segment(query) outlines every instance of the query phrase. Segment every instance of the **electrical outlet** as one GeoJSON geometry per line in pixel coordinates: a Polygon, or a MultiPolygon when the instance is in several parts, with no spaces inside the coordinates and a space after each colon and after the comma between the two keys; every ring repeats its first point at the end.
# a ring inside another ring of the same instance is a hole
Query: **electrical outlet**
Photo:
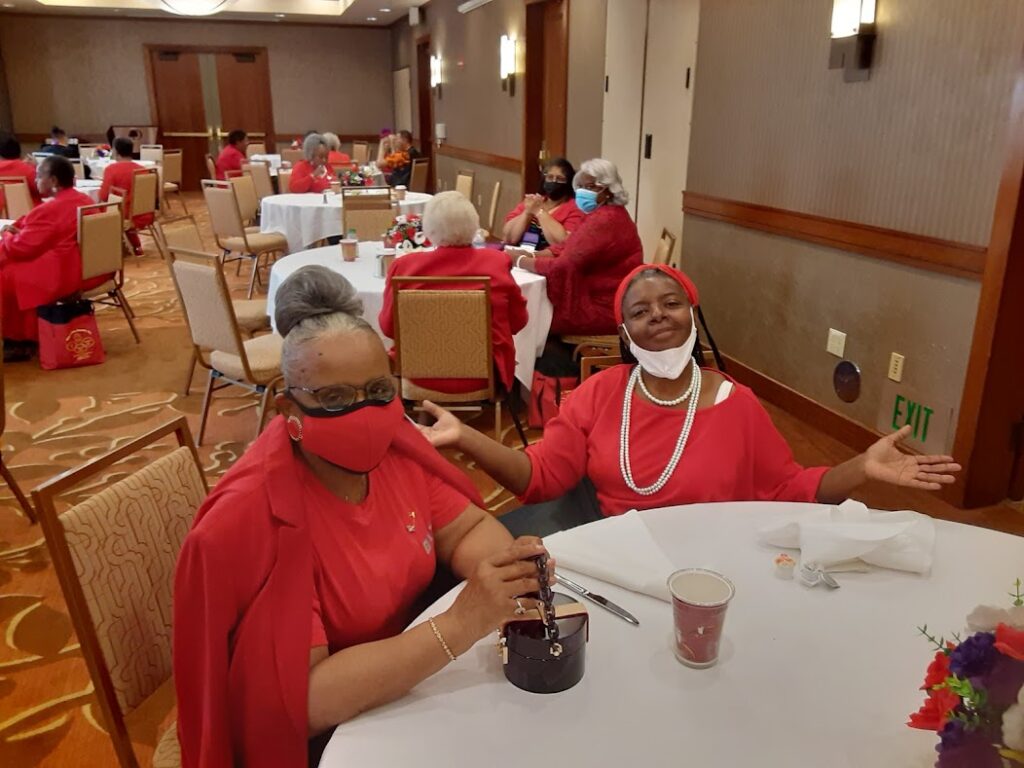
{"type": "Polygon", "coordinates": [[[844,357],[846,338],[846,333],[830,328],[826,348],[827,352],[840,358],[844,357]]]}
{"type": "Polygon", "coordinates": [[[903,355],[893,352],[891,354],[888,371],[888,378],[895,382],[901,382],[903,377],[903,372],[905,359],[903,355]]]}

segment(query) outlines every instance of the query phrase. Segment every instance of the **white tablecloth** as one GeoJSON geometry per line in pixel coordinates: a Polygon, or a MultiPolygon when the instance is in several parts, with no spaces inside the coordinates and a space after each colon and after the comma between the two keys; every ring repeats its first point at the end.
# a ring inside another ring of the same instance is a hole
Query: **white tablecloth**
{"type": "Polygon", "coordinates": [[[281,167],[282,159],[280,154],[253,154],[250,159],[256,161],[267,162],[274,171],[281,167]]]}
{"type": "MultiPolygon", "coordinates": [[[[670,604],[568,572],[575,579],[632,612],[641,623],[637,628],[589,603],[591,627],[584,680],[567,692],[544,696],[521,691],[504,680],[493,634],[398,702],[363,715],[336,728],[320,768],[367,765],[383,768],[468,766],[521,767],[524,758],[557,765],[734,768],[741,765],[768,768],[930,768],[935,760],[936,734],[907,728],[906,717],[922,703],[921,680],[934,651],[914,628],[924,623],[941,635],[962,630],[966,614],[979,602],[1006,604],[1006,592],[1024,560],[1024,538],[938,520],[934,567],[931,577],[887,570],[837,575],[841,590],[808,589],[773,577],[773,551],[756,544],[759,526],[798,505],[763,503],[697,504],[640,513],[674,567],[703,566],[719,570],[733,580],[737,593],[728,610],[719,664],[703,671],[684,667],[675,660],[672,648],[672,612],[670,604]]],[[[446,609],[454,599],[454,591],[427,610],[417,623],[446,609]]]]}
{"type": "Polygon", "coordinates": [[[99,196],[102,183],[99,179],[84,180],[80,179],[76,180],[75,187],[77,190],[86,194],[95,202],[100,202],[99,196]]]}
{"type": "MultiPolygon", "coordinates": [[[[274,263],[270,273],[267,301],[267,312],[273,322],[276,293],[282,282],[294,271],[309,264],[327,266],[347,278],[357,290],[364,305],[364,317],[380,335],[378,316],[382,307],[385,279],[376,276],[376,255],[382,247],[379,242],[359,242],[359,258],[353,262],[343,262],[340,246],[329,246],[291,254],[274,263]]],[[[514,338],[516,353],[516,378],[528,388],[531,383],[536,359],[543,350],[552,319],[553,308],[546,295],[546,278],[523,270],[513,270],[512,274],[526,298],[529,318],[527,324],[514,338]]],[[[392,341],[383,337],[389,349],[392,341]]]]}
{"type": "MultiPolygon", "coordinates": [[[[328,193],[326,204],[321,193],[280,194],[264,198],[261,204],[261,228],[263,232],[278,232],[287,236],[290,252],[294,253],[322,239],[342,234],[341,210],[342,196],[328,193]]],[[[427,194],[410,192],[400,204],[400,209],[403,214],[422,213],[426,203],[432,196],[427,194]]]]}
{"type": "Polygon", "coordinates": [[[15,223],[14,222],[14,220],[8,219],[0,219],[0,228],[7,225],[15,223]]]}
{"type": "MultiPolygon", "coordinates": [[[[101,180],[105,171],[106,167],[116,161],[112,158],[104,158],[94,157],[84,162],[91,169],[91,178],[94,180],[101,180]]],[[[134,162],[146,168],[157,167],[156,161],[142,160],[135,160],[134,162]]]]}

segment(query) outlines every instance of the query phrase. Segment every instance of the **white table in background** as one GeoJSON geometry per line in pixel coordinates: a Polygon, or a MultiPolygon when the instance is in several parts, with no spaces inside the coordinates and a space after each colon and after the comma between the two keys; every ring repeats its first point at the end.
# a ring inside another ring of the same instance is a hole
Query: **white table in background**
{"type": "MultiPolygon", "coordinates": [[[[342,196],[328,193],[326,204],[322,192],[301,194],[281,194],[265,197],[261,204],[261,231],[266,232],[277,232],[285,235],[288,240],[289,250],[294,253],[325,238],[342,234],[341,210],[342,196]]],[[[432,196],[428,194],[409,192],[399,206],[400,213],[422,213],[426,203],[432,196]]]]}
{"type": "Polygon", "coordinates": [[[100,202],[99,198],[102,181],[98,179],[77,179],[75,185],[77,190],[86,194],[96,203],[100,202]]]}
{"type": "MultiPolygon", "coordinates": [[[[106,167],[117,161],[110,157],[104,158],[95,157],[85,161],[91,172],[91,176],[92,180],[102,180],[106,167]]],[[[145,168],[159,167],[155,161],[145,160],[135,160],[132,161],[145,168]]]]}
{"type": "Polygon", "coordinates": [[[15,220],[9,219],[0,219],[0,229],[4,228],[3,227],[14,223],[15,220]]]}
{"type": "Polygon", "coordinates": [[[265,162],[269,164],[270,168],[275,171],[281,167],[282,162],[282,158],[280,154],[252,154],[249,159],[255,161],[265,162]]]}
{"type": "MultiPolygon", "coordinates": [[[[672,647],[672,610],[670,604],[580,575],[570,575],[633,613],[641,623],[638,628],[589,603],[591,627],[584,680],[567,692],[545,696],[523,692],[504,680],[493,634],[402,699],[336,727],[320,768],[367,765],[377,768],[480,766],[519,768],[526,758],[548,765],[733,768],[744,765],[765,768],[930,768],[935,762],[936,733],[908,729],[905,718],[924,700],[919,687],[934,649],[914,629],[924,623],[945,634],[963,629],[966,615],[978,602],[1001,603],[1024,558],[1024,538],[938,520],[934,568],[929,577],[877,568],[866,574],[840,574],[841,590],[812,589],[773,577],[775,551],[757,544],[756,530],[777,516],[813,506],[776,503],[727,503],[668,508],[641,512],[653,536],[675,567],[700,566],[719,570],[735,582],[736,595],[728,611],[719,665],[703,671],[684,667],[674,659],[672,647]]],[[[414,623],[447,609],[458,590],[443,597],[414,623]]]]}
{"type": "MultiPolygon", "coordinates": [[[[284,280],[297,269],[311,265],[322,265],[334,270],[349,280],[358,292],[364,306],[364,317],[380,335],[378,318],[383,302],[385,279],[376,276],[377,254],[382,247],[379,242],[359,242],[359,258],[353,262],[346,262],[342,259],[340,246],[329,246],[291,254],[276,261],[271,268],[267,298],[267,311],[273,323],[276,292],[284,280]]],[[[513,339],[516,350],[516,378],[528,388],[531,384],[536,358],[542,353],[553,315],[553,308],[546,294],[546,278],[523,270],[513,270],[512,274],[526,299],[529,318],[527,324],[513,339]]],[[[383,337],[386,344],[390,349],[391,340],[383,337]]]]}

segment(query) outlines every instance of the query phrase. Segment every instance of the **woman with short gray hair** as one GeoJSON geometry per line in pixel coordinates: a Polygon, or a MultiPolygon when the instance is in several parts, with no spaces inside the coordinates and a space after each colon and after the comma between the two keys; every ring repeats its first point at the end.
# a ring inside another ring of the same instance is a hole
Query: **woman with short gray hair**
{"type": "Polygon", "coordinates": [[[324,132],[323,136],[328,148],[328,157],[327,161],[332,170],[337,166],[351,164],[351,159],[348,154],[341,152],[341,141],[337,134],[330,132],[324,132]]]}
{"type": "Polygon", "coordinates": [[[555,308],[550,332],[554,335],[573,334],[613,334],[616,326],[612,308],[612,299],[620,281],[629,271],[643,262],[642,245],[635,225],[625,207],[629,199],[615,165],[606,159],[597,158],[584,162],[573,180],[576,204],[587,217],[565,242],[561,255],[554,259],[551,251],[540,251],[533,256],[518,255],[511,258],[512,266],[546,276],[547,295],[555,308]]]}
{"type": "Polygon", "coordinates": [[[302,148],[304,159],[296,163],[293,168],[290,180],[289,191],[293,193],[305,193],[309,192],[320,193],[330,188],[331,184],[335,179],[328,163],[328,146],[322,134],[312,133],[305,137],[302,148]]]}

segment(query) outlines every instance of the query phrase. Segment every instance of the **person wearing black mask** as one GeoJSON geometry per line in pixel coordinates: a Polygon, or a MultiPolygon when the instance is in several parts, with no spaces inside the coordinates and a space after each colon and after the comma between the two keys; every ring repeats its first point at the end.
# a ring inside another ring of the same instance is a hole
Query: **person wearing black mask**
{"type": "Polygon", "coordinates": [[[546,166],[540,194],[527,194],[523,201],[509,213],[505,220],[503,238],[507,245],[531,245],[536,252],[549,251],[551,256],[558,256],[566,239],[582,222],[585,215],[575,204],[572,181],[575,176],[575,170],[569,161],[563,158],[555,158],[546,166]]]}

